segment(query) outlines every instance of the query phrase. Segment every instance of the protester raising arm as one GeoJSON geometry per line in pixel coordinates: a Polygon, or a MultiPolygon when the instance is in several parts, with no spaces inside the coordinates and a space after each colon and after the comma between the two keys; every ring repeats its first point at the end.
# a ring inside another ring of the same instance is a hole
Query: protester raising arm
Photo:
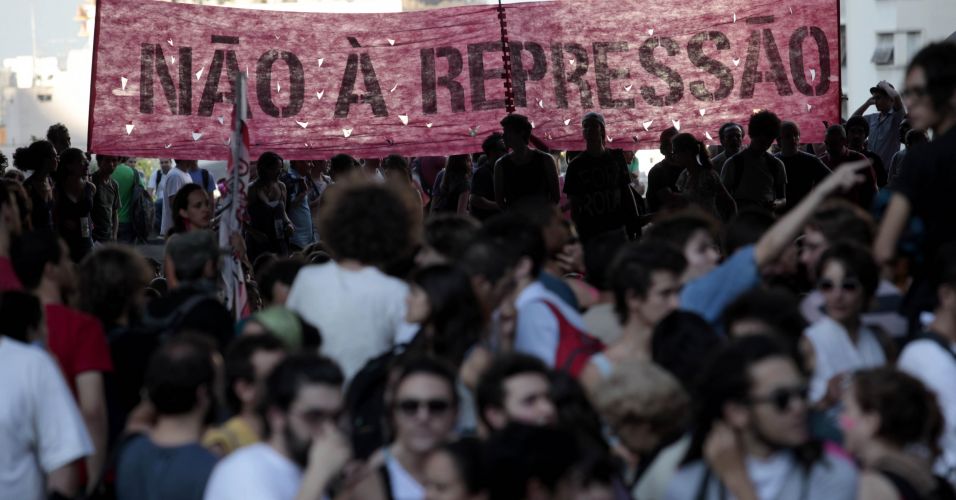
{"type": "Polygon", "coordinates": [[[724,310],[737,297],[760,283],[760,269],[776,260],[792,242],[814,210],[822,201],[835,192],[847,189],[863,179],[859,172],[870,165],[868,160],[846,164],[837,169],[813,190],[795,207],[773,225],[758,241],[755,245],[742,248],[709,273],[686,284],[681,294],[681,308],[698,314],[716,326],[724,310]]]}
{"type": "Polygon", "coordinates": [[[848,189],[865,179],[861,172],[865,169],[870,167],[869,160],[854,162],[842,165],[817,186],[795,207],[771,227],[765,235],[758,241],[754,250],[754,257],[758,267],[762,267],[776,259],[801,231],[806,221],[821,202],[833,193],[848,189]]]}

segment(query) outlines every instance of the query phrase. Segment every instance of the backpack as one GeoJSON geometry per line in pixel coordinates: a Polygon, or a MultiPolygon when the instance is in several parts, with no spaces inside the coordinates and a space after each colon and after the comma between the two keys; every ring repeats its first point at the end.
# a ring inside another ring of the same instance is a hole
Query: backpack
{"type": "Polygon", "coordinates": [[[566,371],[575,377],[579,376],[593,355],[603,351],[605,346],[602,342],[583,331],[567,320],[558,307],[545,300],[541,300],[548,307],[559,323],[559,341],[554,366],[557,369],[566,371]]]}
{"type": "Polygon", "coordinates": [[[141,173],[137,170],[133,169],[135,176],[129,201],[130,204],[129,211],[130,222],[133,234],[136,242],[145,243],[148,241],[153,224],[155,207],[152,199],[149,194],[143,186],[141,173]]]}
{"type": "Polygon", "coordinates": [[[389,379],[389,374],[396,361],[405,350],[406,345],[400,345],[368,361],[349,383],[345,396],[345,405],[350,425],[350,439],[355,457],[364,460],[388,442],[387,412],[385,394],[389,379]]]}

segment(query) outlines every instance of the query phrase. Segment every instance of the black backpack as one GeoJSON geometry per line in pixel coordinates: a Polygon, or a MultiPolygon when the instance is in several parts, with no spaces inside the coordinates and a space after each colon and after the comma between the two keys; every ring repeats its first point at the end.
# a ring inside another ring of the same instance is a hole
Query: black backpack
{"type": "Polygon", "coordinates": [[[400,345],[385,353],[368,361],[350,382],[345,395],[345,405],[350,425],[350,437],[355,457],[364,460],[388,442],[387,409],[385,399],[385,393],[391,369],[405,350],[406,345],[400,345]]]}
{"type": "Polygon", "coordinates": [[[149,194],[143,186],[142,177],[139,171],[133,169],[135,176],[129,201],[129,216],[133,234],[136,242],[141,243],[145,243],[148,241],[153,224],[155,212],[153,201],[149,194]]]}

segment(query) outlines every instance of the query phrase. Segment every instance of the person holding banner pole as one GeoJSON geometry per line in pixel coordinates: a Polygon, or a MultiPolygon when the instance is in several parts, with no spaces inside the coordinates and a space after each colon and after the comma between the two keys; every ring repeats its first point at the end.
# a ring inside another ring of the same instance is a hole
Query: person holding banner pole
{"type": "Polygon", "coordinates": [[[526,116],[518,114],[510,114],[501,120],[505,144],[511,151],[500,159],[495,165],[494,180],[496,201],[499,207],[507,209],[513,206],[517,201],[530,198],[548,201],[553,204],[558,204],[560,197],[557,167],[552,156],[539,150],[530,148],[529,143],[532,139],[532,124],[526,116]]]}

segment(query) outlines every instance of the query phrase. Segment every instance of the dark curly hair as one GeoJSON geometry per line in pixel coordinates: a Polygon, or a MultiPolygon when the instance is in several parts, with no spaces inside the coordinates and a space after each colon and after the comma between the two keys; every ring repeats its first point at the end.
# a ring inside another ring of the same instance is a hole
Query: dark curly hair
{"type": "Polygon", "coordinates": [[[760,137],[776,139],[780,134],[782,123],[780,118],[773,112],[767,110],[763,110],[753,114],[750,118],[748,125],[748,134],[751,138],[760,137]]]}
{"type": "Polygon", "coordinates": [[[83,259],[78,268],[78,289],[79,305],[81,309],[96,317],[106,326],[113,325],[124,313],[128,313],[133,305],[133,300],[139,292],[146,288],[153,273],[143,257],[129,247],[117,245],[108,245],[98,249],[83,259]]]}
{"type": "Polygon", "coordinates": [[[413,243],[412,231],[413,227],[412,208],[403,193],[389,186],[362,182],[348,185],[340,184],[329,188],[325,194],[326,203],[320,213],[319,228],[335,259],[351,259],[367,265],[384,265],[407,254],[413,243]]]}

